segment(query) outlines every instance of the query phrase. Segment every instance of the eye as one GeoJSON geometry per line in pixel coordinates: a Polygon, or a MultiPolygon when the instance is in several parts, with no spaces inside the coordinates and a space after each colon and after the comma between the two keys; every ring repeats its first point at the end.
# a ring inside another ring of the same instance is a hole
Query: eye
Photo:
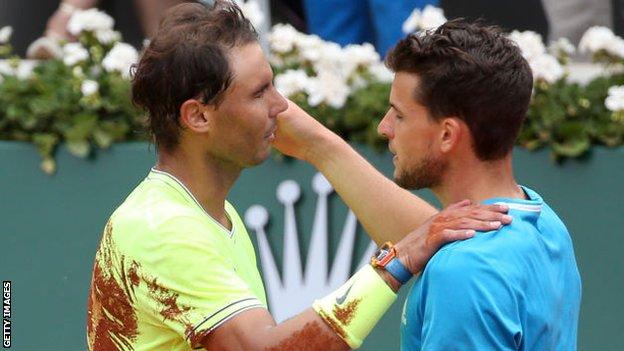
{"type": "Polygon", "coordinates": [[[257,92],[252,96],[255,98],[260,98],[264,95],[265,89],[263,89],[257,92]]]}
{"type": "Polygon", "coordinates": [[[404,117],[398,114],[395,115],[397,120],[402,120],[403,118],[404,117]]]}
{"type": "Polygon", "coordinates": [[[264,94],[268,89],[270,85],[268,84],[264,86],[253,95],[254,98],[262,98],[264,94]]]}

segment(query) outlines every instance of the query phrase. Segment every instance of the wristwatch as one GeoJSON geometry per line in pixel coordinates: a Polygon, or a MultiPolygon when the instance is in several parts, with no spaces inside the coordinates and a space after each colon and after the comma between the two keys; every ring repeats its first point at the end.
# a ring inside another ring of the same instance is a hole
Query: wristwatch
{"type": "Polygon", "coordinates": [[[386,242],[378,249],[371,259],[371,265],[376,268],[383,269],[389,273],[399,282],[403,285],[409,281],[413,275],[400,261],[397,256],[395,246],[390,242],[386,242]]]}

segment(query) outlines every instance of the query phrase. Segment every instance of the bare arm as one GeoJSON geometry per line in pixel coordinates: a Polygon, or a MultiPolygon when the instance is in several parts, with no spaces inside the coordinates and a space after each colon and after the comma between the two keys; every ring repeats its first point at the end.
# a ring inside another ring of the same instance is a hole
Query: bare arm
{"type": "MultiPolygon", "coordinates": [[[[336,330],[331,327],[311,308],[282,323],[277,324],[267,310],[262,308],[256,308],[245,312],[236,316],[206,336],[202,340],[202,346],[208,350],[260,350],[283,351],[297,350],[306,351],[336,351],[349,350],[350,348],[347,344],[337,333],[343,333],[339,326],[335,326],[336,330]]],[[[376,269],[377,272],[391,289],[396,293],[402,285],[385,271],[376,269]]],[[[419,264],[412,260],[404,262],[410,264],[419,264]]],[[[406,251],[406,259],[410,251],[406,251]]]]}
{"type": "Polygon", "coordinates": [[[298,315],[278,325],[266,309],[258,308],[241,313],[206,336],[203,340],[202,345],[205,349],[210,350],[236,351],[241,350],[311,350],[335,351],[350,350],[347,345],[321,318],[315,311],[310,308],[298,315]]]}
{"type": "Polygon", "coordinates": [[[422,224],[437,212],[435,208],[415,195],[397,185],[377,170],[346,142],[333,133],[328,134],[309,151],[308,160],[316,168],[329,180],[348,207],[351,208],[373,240],[378,244],[388,241],[397,242],[408,233],[422,224]]]}
{"type": "MultiPolygon", "coordinates": [[[[259,307],[239,314],[200,339],[203,346],[209,350],[270,350],[279,351],[300,350],[317,351],[349,350],[348,346],[339,334],[345,334],[341,327],[336,325],[332,327],[311,308],[285,322],[277,324],[267,310],[259,307]]],[[[468,238],[474,235],[474,231],[462,229],[465,225],[465,217],[475,208],[465,201],[448,207],[407,235],[396,244],[397,256],[407,269],[414,274],[421,271],[431,257],[444,243],[468,238]]],[[[395,293],[401,288],[400,283],[384,270],[374,269],[384,281],[395,293]]],[[[375,299],[371,302],[372,296],[363,296],[363,300],[357,306],[366,306],[380,302],[375,299]]],[[[488,228],[489,222],[477,221],[471,225],[488,228]]],[[[365,311],[356,308],[350,311],[354,316],[365,311]]],[[[355,284],[351,284],[344,294],[345,298],[355,284]]],[[[379,285],[364,285],[378,289],[379,285]]],[[[366,321],[369,315],[364,314],[366,321]]],[[[376,318],[370,322],[375,324],[376,318]]]]}
{"type": "MultiPolygon", "coordinates": [[[[351,208],[373,240],[379,244],[387,241],[398,242],[408,233],[421,225],[438,211],[435,208],[415,195],[397,185],[378,171],[343,140],[290,101],[289,109],[278,117],[278,127],[274,146],[284,153],[311,163],[327,178],[347,205],[351,208]]],[[[476,206],[464,219],[463,229],[492,230],[474,219],[510,223],[510,218],[504,218],[502,213],[488,212],[484,206],[476,206]]],[[[489,208],[492,212],[497,210],[489,208]]]]}

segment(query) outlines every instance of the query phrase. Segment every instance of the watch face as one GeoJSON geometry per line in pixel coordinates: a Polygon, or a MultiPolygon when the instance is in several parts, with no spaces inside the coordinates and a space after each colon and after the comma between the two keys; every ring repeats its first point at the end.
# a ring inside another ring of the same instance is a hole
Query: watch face
{"type": "Polygon", "coordinates": [[[382,260],[389,252],[388,248],[384,247],[382,247],[377,251],[375,255],[377,260],[382,260]]]}
{"type": "Polygon", "coordinates": [[[395,257],[392,247],[389,243],[385,243],[385,244],[381,246],[377,252],[375,253],[374,260],[375,265],[381,267],[385,267],[386,264],[395,257]]]}

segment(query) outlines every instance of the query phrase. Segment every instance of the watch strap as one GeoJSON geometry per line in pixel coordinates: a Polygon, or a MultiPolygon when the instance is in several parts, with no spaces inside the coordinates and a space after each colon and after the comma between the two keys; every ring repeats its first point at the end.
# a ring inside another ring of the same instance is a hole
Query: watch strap
{"type": "Polygon", "coordinates": [[[403,285],[407,283],[411,279],[413,275],[400,261],[396,256],[385,266],[385,270],[389,273],[398,281],[403,285]]]}

